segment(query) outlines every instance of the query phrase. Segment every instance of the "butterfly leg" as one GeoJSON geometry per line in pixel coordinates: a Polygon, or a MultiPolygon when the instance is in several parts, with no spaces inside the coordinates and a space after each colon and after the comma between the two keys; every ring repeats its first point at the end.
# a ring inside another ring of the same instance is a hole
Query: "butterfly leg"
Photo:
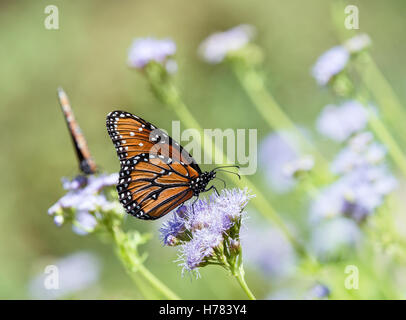
{"type": "Polygon", "coordinates": [[[198,194],[195,200],[194,200],[192,204],[192,208],[193,214],[195,214],[194,209],[194,205],[198,200],[199,199],[199,195],[198,194]]]}
{"type": "Polygon", "coordinates": [[[211,187],[203,191],[206,192],[207,192],[211,190],[212,189],[214,189],[218,197],[220,195],[217,189],[213,184],[211,187]]]}

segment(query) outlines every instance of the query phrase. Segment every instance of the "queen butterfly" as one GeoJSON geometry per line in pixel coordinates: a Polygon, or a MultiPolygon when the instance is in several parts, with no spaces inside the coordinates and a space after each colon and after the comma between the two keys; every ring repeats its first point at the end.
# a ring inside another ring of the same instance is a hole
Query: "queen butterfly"
{"type": "Polygon", "coordinates": [[[58,96],[61,107],[72,139],[79,162],[79,167],[83,174],[87,175],[94,174],[97,170],[96,164],[92,158],[86,141],[82,132],[75,118],[67,96],[62,88],[58,88],[58,96]]]}
{"type": "Polygon", "coordinates": [[[107,114],[106,122],[107,130],[117,152],[121,166],[117,188],[120,202],[128,213],[138,218],[148,220],[160,218],[194,196],[199,196],[199,194],[216,188],[212,186],[206,189],[208,183],[216,177],[216,172],[221,166],[209,172],[202,172],[198,165],[189,153],[178,143],[160,129],[143,119],[130,113],[122,111],[114,111],[107,114]]]}

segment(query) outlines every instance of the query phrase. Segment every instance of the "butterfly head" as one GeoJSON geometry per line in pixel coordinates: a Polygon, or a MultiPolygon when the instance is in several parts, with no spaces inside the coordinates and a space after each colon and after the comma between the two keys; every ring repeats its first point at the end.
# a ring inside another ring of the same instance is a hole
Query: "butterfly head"
{"type": "Polygon", "coordinates": [[[206,191],[207,184],[216,177],[216,173],[215,171],[212,171],[208,172],[204,172],[198,177],[190,181],[190,188],[191,188],[195,196],[197,196],[202,192],[206,191]]]}

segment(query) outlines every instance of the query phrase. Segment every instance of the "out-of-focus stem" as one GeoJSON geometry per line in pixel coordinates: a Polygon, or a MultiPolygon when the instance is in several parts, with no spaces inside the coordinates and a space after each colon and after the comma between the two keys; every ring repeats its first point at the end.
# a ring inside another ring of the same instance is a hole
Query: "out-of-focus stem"
{"type": "Polygon", "coordinates": [[[358,72],[361,76],[364,84],[376,100],[384,118],[397,133],[404,143],[406,143],[406,126],[404,125],[406,122],[406,111],[400,102],[392,88],[385,77],[381,72],[372,58],[369,53],[365,52],[362,57],[362,63],[357,63],[356,66],[358,72]]]}
{"type": "MultiPolygon", "coordinates": [[[[144,280],[150,284],[157,292],[167,299],[172,300],[180,300],[180,298],[171,290],[157,278],[143,265],[136,256],[134,256],[135,252],[130,252],[130,248],[125,244],[125,235],[123,231],[117,226],[113,226],[111,229],[114,241],[117,247],[119,256],[126,268],[128,272],[136,283],[140,285],[139,288],[142,288],[141,279],[139,279],[138,274],[142,276],[144,280]]],[[[143,294],[149,296],[151,293],[144,290],[143,294]]]]}
{"type": "MultiPolygon", "coordinates": [[[[249,67],[241,66],[235,63],[232,63],[233,70],[240,83],[252,101],[255,107],[269,126],[283,135],[283,129],[287,129],[288,131],[293,133],[295,140],[308,152],[312,153],[315,157],[316,162],[318,163],[317,168],[322,169],[328,172],[328,162],[324,157],[312,143],[306,139],[276,101],[270,92],[266,89],[262,76],[254,69],[249,67]]],[[[294,149],[295,145],[290,136],[283,137],[294,149]]]]}
{"type": "MultiPolygon", "coordinates": [[[[262,215],[270,220],[278,226],[289,240],[299,252],[303,253],[303,249],[301,246],[292,235],[290,231],[271,204],[267,201],[265,195],[245,176],[241,176],[241,181],[236,175],[230,175],[226,177],[232,181],[234,185],[247,187],[257,196],[252,201],[262,215]]],[[[174,110],[181,121],[191,127],[196,129],[204,135],[205,144],[211,141],[211,138],[204,133],[204,131],[183,102],[179,101],[171,107],[174,110]]],[[[221,149],[215,144],[214,145],[216,154],[221,154],[224,163],[229,163],[227,157],[221,149]]],[[[211,144],[204,147],[203,152],[209,156],[208,150],[211,150],[211,144]]]]}
{"type": "MultiPolygon", "coordinates": [[[[147,70],[147,76],[152,90],[160,101],[171,108],[171,109],[186,126],[196,129],[203,134],[204,140],[203,151],[207,159],[211,157],[212,143],[212,139],[203,129],[182,100],[179,92],[176,86],[172,83],[171,79],[162,74],[162,67],[156,64],[151,64],[147,70]]],[[[262,215],[273,222],[285,235],[288,240],[296,250],[298,254],[306,258],[310,257],[307,251],[303,245],[297,241],[277,212],[272,206],[265,195],[251,182],[247,176],[241,176],[241,179],[234,175],[228,175],[227,179],[231,180],[234,185],[243,187],[247,187],[257,196],[251,201],[262,215]]],[[[224,151],[220,149],[218,145],[214,143],[215,154],[221,155],[222,163],[231,163],[224,151]]]]}
{"type": "Polygon", "coordinates": [[[387,127],[376,114],[376,111],[372,107],[367,105],[369,98],[370,91],[369,91],[365,83],[364,84],[356,98],[361,102],[366,105],[365,107],[368,112],[369,125],[380,141],[385,145],[388,150],[389,155],[405,177],[406,177],[406,157],[399,145],[390,132],[387,127]]]}
{"type": "Polygon", "coordinates": [[[404,176],[406,177],[406,159],[405,155],[386,127],[376,115],[374,111],[367,107],[369,114],[369,123],[372,129],[380,140],[381,140],[388,149],[389,154],[404,176]]]}

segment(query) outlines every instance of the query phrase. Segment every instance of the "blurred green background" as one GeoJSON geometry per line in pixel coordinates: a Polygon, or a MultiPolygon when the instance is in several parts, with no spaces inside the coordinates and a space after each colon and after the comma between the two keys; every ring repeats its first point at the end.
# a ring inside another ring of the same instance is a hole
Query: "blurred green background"
{"type": "MultiPolygon", "coordinates": [[[[57,228],[46,211],[64,192],[60,183],[61,176],[73,176],[79,172],[72,146],[56,96],[56,88],[61,85],[66,91],[96,161],[103,170],[114,173],[119,169],[116,155],[105,128],[105,115],[117,107],[142,116],[160,127],[170,129],[174,115],[153,98],[142,75],[126,67],[127,51],[134,37],[171,37],[178,44],[177,59],[179,67],[176,79],[185,100],[204,128],[257,128],[260,140],[270,131],[226,66],[208,66],[197,57],[197,46],[210,33],[244,23],[255,25],[259,33],[256,40],[264,49],[268,86],[285,110],[295,122],[314,131],[314,121],[321,108],[332,99],[325,91],[319,89],[310,75],[311,66],[322,52],[339,43],[331,18],[331,1],[317,0],[284,2],[275,0],[253,1],[234,0],[190,2],[185,0],[157,1],[58,1],[4,1],[0,1],[0,109],[0,137],[2,146],[0,198],[0,299],[31,298],[28,291],[30,279],[40,273],[48,262],[80,250],[92,251],[101,259],[102,274],[97,284],[76,294],[73,298],[141,298],[108,243],[101,243],[97,237],[75,235],[69,226],[57,228]],[[44,8],[51,3],[59,8],[60,30],[46,30],[44,26],[44,8]]],[[[404,32],[406,3],[402,0],[390,1],[351,1],[360,8],[360,31],[369,33],[373,41],[372,55],[402,101],[406,103],[406,67],[404,63],[406,48],[404,32]]],[[[199,281],[182,277],[176,262],[176,249],[161,247],[158,236],[159,221],[149,222],[133,219],[129,223],[130,227],[154,232],[155,238],[144,248],[150,255],[145,265],[182,297],[192,299],[245,298],[235,282],[221,270],[205,268],[199,281]]],[[[247,280],[259,297],[265,297],[273,283],[247,267],[247,280]]],[[[295,205],[280,197],[269,194],[276,208],[289,215],[295,205]]],[[[252,179],[262,185],[259,173],[252,179]]],[[[327,149],[326,141],[319,141],[327,149]]]]}

